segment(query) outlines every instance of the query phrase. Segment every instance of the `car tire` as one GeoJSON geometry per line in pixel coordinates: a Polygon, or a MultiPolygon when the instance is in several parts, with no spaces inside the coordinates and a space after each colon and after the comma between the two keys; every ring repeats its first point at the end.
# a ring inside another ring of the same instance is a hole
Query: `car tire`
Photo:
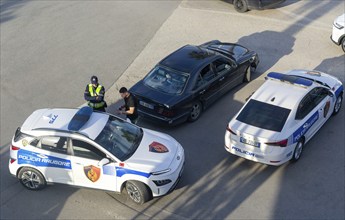
{"type": "Polygon", "coordinates": [[[333,111],[332,115],[334,115],[338,114],[341,108],[343,99],[343,95],[341,93],[336,99],[336,100],[333,111]]]}
{"type": "Polygon", "coordinates": [[[246,0],[234,0],[233,3],[234,7],[237,12],[243,13],[247,11],[248,11],[248,4],[246,0]]]}
{"type": "Polygon", "coordinates": [[[251,74],[252,70],[251,71],[252,67],[250,66],[249,66],[246,71],[243,79],[243,82],[250,82],[251,78],[251,74]]]}
{"type": "Polygon", "coordinates": [[[297,143],[292,156],[291,161],[294,162],[298,161],[300,158],[302,154],[304,146],[304,140],[299,140],[301,141],[297,141],[299,142],[297,143]]]}
{"type": "Polygon", "coordinates": [[[29,167],[25,167],[21,169],[18,174],[18,178],[22,185],[28,189],[31,190],[39,190],[43,189],[46,185],[46,181],[44,177],[38,170],[29,167]]]}
{"type": "Polygon", "coordinates": [[[195,102],[193,105],[189,116],[188,119],[189,122],[193,122],[197,120],[198,120],[201,115],[203,108],[202,110],[202,106],[201,102],[197,101],[199,102],[195,102]]]}
{"type": "Polygon", "coordinates": [[[140,205],[146,202],[150,199],[150,193],[146,185],[140,182],[136,181],[130,181],[126,182],[126,190],[129,198],[135,203],[140,205]]]}
{"type": "Polygon", "coordinates": [[[341,46],[343,51],[345,52],[345,38],[344,36],[341,42],[341,46]]]}

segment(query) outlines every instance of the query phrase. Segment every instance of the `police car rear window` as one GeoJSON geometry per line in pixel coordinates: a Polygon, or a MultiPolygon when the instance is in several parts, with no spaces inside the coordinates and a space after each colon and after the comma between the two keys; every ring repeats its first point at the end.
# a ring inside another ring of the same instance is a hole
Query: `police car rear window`
{"type": "Polygon", "coordinates": [[[291,111],[292,110],[284,108],[277,106],[251,99],[245,107],[241,112],[236,119],[244,123],[260,128],[273,131],[280,132],[283,128],[288,116],[291,111]]]}

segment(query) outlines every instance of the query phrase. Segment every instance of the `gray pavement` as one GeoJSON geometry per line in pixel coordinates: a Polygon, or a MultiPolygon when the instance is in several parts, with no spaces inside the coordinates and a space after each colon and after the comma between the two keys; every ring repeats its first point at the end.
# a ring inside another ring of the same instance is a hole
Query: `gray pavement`
{"type": "MultiPolygon", "coordinates": [[[[161,26],[123,73],[108,90],[106,98],[110,105],[108,111],[112,111],[122,102],[117,91],[120,86],[130,87],[139,80],[161,59],[173,51],[186,44],[198,44],[215,39],[223,41],[239,43],[258,52],[261,60],[253,81],[248,84],[237,87],[214,104],[210,109],[206,110],[197,122],[183,124],[176,127],[163,127],[141,120],[139,125],[168,133],[174,137],[184,146],[187,162],[183,176],[175,191],[166,196],[154,199],[142,206],[137,206],[127,200],[125,196],[93,190],[72,188],[64,186],[52,186],[40,192],[31,192],[23,189],[15,179],[2,180],[9,177],[1,168],[1,218],[30,218],[92,218],[99,219],[103,218],[160,219],[172,218],[183,219],[344,219],[344,106],[338,115],[330,119],[307,145],[301,160],[297,163],[274,167],[251,162],[228,154],[224,149],[224,134],[227,122],[242,106],[246,98],[263,83],[263,77],[270,71],[283,71],[296,68],[320,70],[336,76],[345,82],[345,57],[341,49],[332,43],[329,38],[334,18],[344,12],[345,5],[344,1],[288,1],[276,9],[261,11],[251,11],[245,14],[238,14],[227,2],[215,1],[183,1],[161,26]],[[14,211],[18,205],[23,209],[20,213],[14,211]],[[43,208],[38,208],[44,200],[43,208]]],[[[2,148],[1,167],[6,166],[5,160],[6,150],[2,148]]],[[[82,103],[74,102],[75,106],[82,103]]]]}

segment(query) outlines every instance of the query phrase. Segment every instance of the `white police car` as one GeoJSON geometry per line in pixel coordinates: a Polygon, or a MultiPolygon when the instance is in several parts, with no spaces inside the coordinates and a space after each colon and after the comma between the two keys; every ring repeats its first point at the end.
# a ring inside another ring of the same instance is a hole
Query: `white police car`
{"type": "Polygon", "coordinates": [[[331,39],[336,45],[341,45],[342,50],[345,52],[345,27],[344,29],[345,23],[345,14],[342,14],[335,19],[333,23],[333,28],[332,32],[331,39]]]}
{"type": "Polygon", "coordinates": [[[16,176],[25,187],[31,190],[37,190],[42,188],[48,183],[60,183],[117,192],[121,192],[125,187],[130,198],[136,203],[141,204],[153,197],[165,195],[174,189],[182,173],[185,158],[182,146],[169,135],[138,127],[110,114],[92,111],[88,106],[80,109],[42,109],[34,111],[26,120],[20,129],[18,128],[13,138],[10,148],[10,154],[9,169],[11,174],[16,176]]]}
{"type": "Polygon", "coordinates": [[[297,161],[300,157],[304,146],[330,117],[333,114],[337,114],[340,110],[343,98],[343,85],[337,78],[318,71],[292,70],[284,74],[272,72],[267,75],[265,83],[251,96],[243,107],[228,124],[225,135],[225,149],[231,153],[253,161],[271,165],[280,165],[290,160],[297,161]]]}

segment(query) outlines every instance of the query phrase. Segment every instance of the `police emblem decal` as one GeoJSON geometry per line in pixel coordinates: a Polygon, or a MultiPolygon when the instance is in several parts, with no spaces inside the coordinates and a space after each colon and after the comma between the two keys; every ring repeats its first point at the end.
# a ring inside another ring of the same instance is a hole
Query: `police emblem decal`
{"type": "Polygon", "coordinates": [[[100,178],[100,168],[98,168],[92,165],[88,165],[90,166],[85,166],[84,168],[84,172],[86,176],[90,181],[95,182],[100,178]]]}
{"type": "Polygon", "coordinates": [[[168,148],[162,144],[157,142],[152,142],[149,146],[149,150],[150,152],[159,153],[164,153],[169,152],[168,148]]]}

